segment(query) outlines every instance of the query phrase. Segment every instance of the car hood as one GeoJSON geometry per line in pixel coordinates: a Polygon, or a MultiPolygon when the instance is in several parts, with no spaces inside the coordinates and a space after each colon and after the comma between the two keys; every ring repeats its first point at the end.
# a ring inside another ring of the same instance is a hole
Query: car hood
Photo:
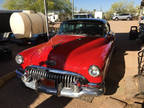
{"type": "MultiPolygon", "coordinates": [[[[102,59],[100,58],[99,57],[101,52],[101,48],[105,45],[105,38],[91,37],[73,36],[60,36],[61,40],[62,41],[57,44],[55,44],[53,49],[50,52],[48,56],[48,60],[52,60],[56,61],[57,67],[57,68],[62,69],[63,69],[76,72],[79,70],[85,69],[86,67],[96,63],[95,60],[102,59]]],[[[55,40],[54,38],[53,42],[55,40]]],[[[97,65],[99,65],[98,63],[97,65]]]]}
{"type": "Polygon", "coordinates": [[[101,70],[104,64],[104,61],[106,57],[104,52],[108,52],[110,45],[106,44],[107,43],[105,38],[95,37],[76,36],[70,35],[56,35],[56,36],[52,38],[49,42],[33,47],[22,52],[19,54],[24,56],[24,62],[22,65],[24,68],[29,65],[39,65],[54,68],[78,73],[83,75],[88,73],[89,66],[94,65],[100,66],[99,67],[101,70]],[[54,62],[53,66],[49,65],[46,64],[46,61],[50,61],[54,62]]]}

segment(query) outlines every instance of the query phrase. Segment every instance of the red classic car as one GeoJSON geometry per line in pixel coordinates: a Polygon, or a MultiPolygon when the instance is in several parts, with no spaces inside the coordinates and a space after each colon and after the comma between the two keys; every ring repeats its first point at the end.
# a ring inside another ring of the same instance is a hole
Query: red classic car
{"type": "Polygon", "coordinates": [[[104,93],[105,89],[104,81],[110,60],[114,47],[114,37],[110,29],[110,25],[107,21],[98,19],[71,19],[73,20],[64,21],[61,25],[58,33],[47,42],[31,48],[25,50],[19,53],[16,57],[16,61],[20,66],[20,68],[16,70],[17,75],[19,76],[26,87],[36,90],[44,92],[50,94],[61,96],[71,97],[75,98],[76,97],[80,97],[84,95],[94,96],[98,96],[104,93]]]}

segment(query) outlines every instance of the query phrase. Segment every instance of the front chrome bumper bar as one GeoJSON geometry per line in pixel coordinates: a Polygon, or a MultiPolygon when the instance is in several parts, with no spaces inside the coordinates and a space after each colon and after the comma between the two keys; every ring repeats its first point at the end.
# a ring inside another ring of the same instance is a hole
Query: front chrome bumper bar
{"type": "Polygon", "coordinates": [[[24,77],[23,71],[22,69],[18,69],[17,71],[16,69],[17,76],[22,80],[26,87],[31,88],[31,89],[47,93],[48,94],[50,94],[54,95],[63,96],[67,97],[76,98],[87,95],[94,96],[98,96],[104,94],[105,90],[104,92],[104,84],[100,84],[102,85],[98,88],[96,87],[91,87],[97,85],[97,84],[92,83],[88,83],[89,87],[81,87],[81,90],[78,92],[73,91],[73,89],[65,87],[64,87],[60,90],[57,88],[49,88],[45,86],[41,85],[37,85],[37,83],[35,81],[27,82],[25,78],[24,77]]]}

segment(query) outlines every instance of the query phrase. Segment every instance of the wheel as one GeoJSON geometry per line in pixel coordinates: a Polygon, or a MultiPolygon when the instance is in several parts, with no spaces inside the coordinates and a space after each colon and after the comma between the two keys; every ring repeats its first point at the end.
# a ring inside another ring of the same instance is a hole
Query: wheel
{"type": "Polygon", "coordinates": [[[116,16],[115,20],[118,21],[119,20],[116,16]]]}
{"type": "Polygon", "coordinates": [[[130,19],[128,16],[127,20],[129,21],[130,19]]]}

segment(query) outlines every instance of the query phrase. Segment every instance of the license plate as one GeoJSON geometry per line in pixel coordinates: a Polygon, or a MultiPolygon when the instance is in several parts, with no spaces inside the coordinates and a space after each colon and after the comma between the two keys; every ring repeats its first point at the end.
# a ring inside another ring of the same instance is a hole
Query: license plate
{"type": "Polygon", "coordinates": [[[42,81],[41,79],[41,84],[47,87],[51,88],[55,88],[55,80],[43,79],[42,81]]]}

